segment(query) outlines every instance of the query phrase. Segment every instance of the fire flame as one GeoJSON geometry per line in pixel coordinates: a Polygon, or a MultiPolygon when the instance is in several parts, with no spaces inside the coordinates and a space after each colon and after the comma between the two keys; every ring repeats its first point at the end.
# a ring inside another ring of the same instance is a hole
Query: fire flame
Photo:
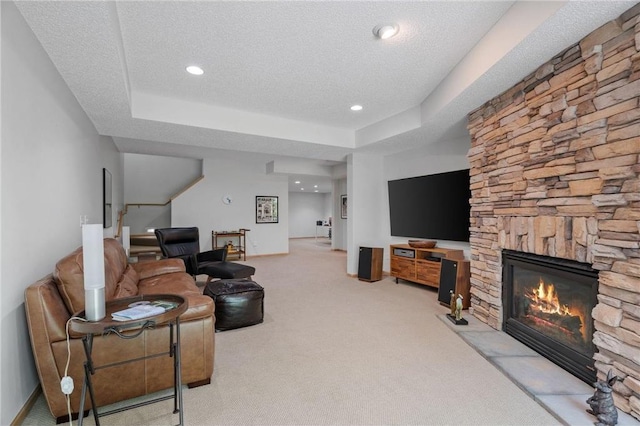
{"type": "Polygon", "coordinates": [[[546,313],[556,313],[562,315],[571,315],[570,308],[566,305],[561,305],[553,284],[546,285],[540,277],[538,289],[533,289],[533,300],[537,305],[539,311],[546,313]]]}
{"type": "Polygon", "coordinates": [[[538,287],[533,289],[528,297],[532,302],[531,307],[539,312],[542,312],[548,314],[557,314],[563,316],[575,316],[580,318],[582,325],[580,331],[584,337],[586,331],[584,326],[585,314],[578,309],[560,303],[554,284],[550,283],[545,283],[542,278],[540,278],[538,287]]]}

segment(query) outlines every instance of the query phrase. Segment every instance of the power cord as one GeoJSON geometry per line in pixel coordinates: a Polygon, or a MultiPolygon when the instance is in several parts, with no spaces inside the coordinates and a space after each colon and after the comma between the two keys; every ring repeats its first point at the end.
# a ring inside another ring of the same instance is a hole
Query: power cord
{"type": "Polygon", "coordinates": [[[84,318],[72,316],[66,323],[65,328],[66,334],[67,354],[68,354],[63,377],[60,383],[61,387],[61,391],[65,394],[69,419],[69,425],[73,426],[71,409],[70,402],[70,395],[74,389],[74,385],[73,380],[68,374],[68,370],[70,362],[71,353],[70,348],[70,344],[69,325],[72,320],[77,320],[85,322],[88,321],[84,318]]]}
{"type": "MultiPolygon", "coordinates": [[[[247,240],[248,240],[252,247],[255,254],[258,254],[258,249],[257,251],[258,244],[253,241],[251,237],[245,234],[246,241],[247,240]]],[[[245,250],[245,254],[246,254],[248,247],[248,246],[244,248],[245,250]]]]}

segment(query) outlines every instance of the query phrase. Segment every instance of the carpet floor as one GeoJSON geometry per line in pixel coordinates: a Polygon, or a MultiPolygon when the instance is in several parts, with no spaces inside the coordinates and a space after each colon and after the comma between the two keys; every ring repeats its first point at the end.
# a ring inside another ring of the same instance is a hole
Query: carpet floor
{"type": "MultiPolygon", "coordinates": [[[[217,333],[214,375],[210,385],[184,390],[185,424],[191,425],[556,425],[558,421],[465,342],[436,316],[447,313],[449,308],[439,305],[435,290],[405,282],[398,284],[390,276],[372,284],[346,275],[346,253],[333,251],[321,240],[299,239],[290,241],[290,254],[251,258],[246,263],[256,267],[255,281],[265,287],[265,321],[259,325],[217,333]]],[[[171,400],[100,418],[103,425],[167,425],[177,423],[177,415],[173,414],[171,400]]],[[[41,396],[25,420],[24,425],[56,424],[41,396]]],[[[94,424],[91,415],[84,423],[94,424]]]]}

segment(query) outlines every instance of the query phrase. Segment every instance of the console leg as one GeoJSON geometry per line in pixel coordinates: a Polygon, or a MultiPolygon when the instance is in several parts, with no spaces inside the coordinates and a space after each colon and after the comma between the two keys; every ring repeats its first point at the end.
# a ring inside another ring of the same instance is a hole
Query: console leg
{"type": "Polygon", "coordinates": [[[178,316],[176,319],[176,329],[175,360],[175,364],[177,372],[177,394],[179,406],[179,424],[180,426],[184,425],[184,412],[182,390],[181,360],[181,354],[180,331],[180,320],[178,316]]]}

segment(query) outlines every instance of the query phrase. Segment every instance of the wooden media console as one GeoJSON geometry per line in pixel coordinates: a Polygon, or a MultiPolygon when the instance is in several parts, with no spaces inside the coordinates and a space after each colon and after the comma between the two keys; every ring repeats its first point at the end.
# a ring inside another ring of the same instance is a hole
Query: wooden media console
{"type": "Polygon", "coordinates": [[[463,295],[465,308],[469,306],[469,262],[465,260],[463,250],[440,248],[420,248],[412,247],[407,244],[390,245],[390,260],[391,276],[396,277],[396,283],[401,279],[436,288],[440,288],[443,259],[454,261],[462,267],[454,271],[453,276],[448,278],[454,280],[455,285],[450,285],[456,293],[463,295]]]}

